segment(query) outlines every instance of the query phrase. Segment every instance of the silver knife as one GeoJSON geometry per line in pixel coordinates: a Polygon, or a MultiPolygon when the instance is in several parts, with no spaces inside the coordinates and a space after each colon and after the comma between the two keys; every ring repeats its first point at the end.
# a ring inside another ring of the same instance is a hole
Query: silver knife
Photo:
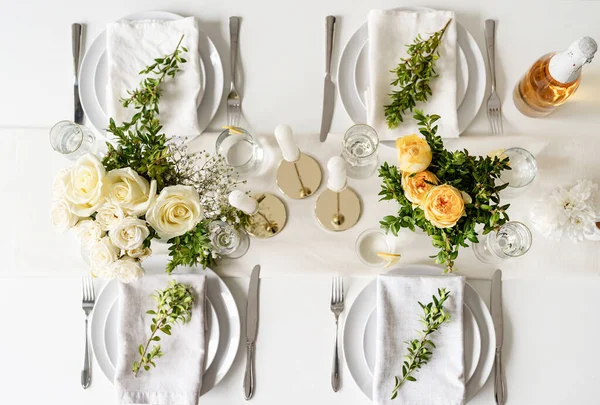
{"type": "Polygon", "coordinates": [[[496,270],[493,276],[491,286],[491,303],[490,307],[496,336],[496,345],[494,369],[495,373],[494,390],[496,403],[499,405],[504,405],[506,402],[506,385],[502,360],[503,334],[504,336],[503,325],[502,298],[502,274],[501,270],[496,270]]]}
{"type": "Polygon", "coordinates": [[[326,72],[324,82],[324,93],[320,137],[320,141],[324,142],[328,135],[332,123],[334,102],[335,98],[335,87],[331,78],[331,65],[336,18],[333,16],[326,16],[326,42],[326,72]]]}
{"type": "Polygon", "coordinates": [[[260,265],[256,265],[252,271],[249,285],[246,312],[246,335],[247,355],[246,368],[243,385],[244,389],[244,396],[246,400],[252,399],[255,387],[255,344],[257,335],[259,315],[259,285],[260,265]]]}
{"type": "Polygon", "coordinates": [[[77,22],[72,25],[72,47],[74,67],[74,74],[75,78],[74,85],[74,121],[78,124],[83,124],[84,118],[84,114],[79,95],[78,81],[80,60],[83,32],[83,26],[77,22]]]}

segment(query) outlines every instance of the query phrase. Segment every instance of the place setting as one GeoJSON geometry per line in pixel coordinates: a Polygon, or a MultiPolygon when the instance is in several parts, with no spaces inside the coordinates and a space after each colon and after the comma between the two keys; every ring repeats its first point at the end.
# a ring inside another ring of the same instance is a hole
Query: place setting
{"type": "MultiPolygon", "coordinates": [[[[371,10],[344,47],[336,74],[332,65],[336,16],[324,17],[325,77],[320,131],[306,138],[283,123],[266,136],[254,134],[243,114],[240,83],[236,82],[242,19],[233,15],[229,20],[231,70],[226,100],[227,120],[217,136],[203,134],[219,108],[226,78],[219,53],[197,18],[159,11],[134,13],[110,24],[92,43],[79,68],[83,26],[72,26],[75,79],[74,121],[59,121],[49,132],[51,147],[72,162],[58,173],[53,184],[52,224],[58,232],[73,232],[80,241],[82,260],[88,270],[82,281],[82,305],[87,336],[80,384],[85,389],[92,385],[91,352],[105,377],[114,385],[118,404],[196,404],[228,374],[245,337],[245,369],[239,392],[247,401],[255,397],[261,275],[279,266],[277,260],[323,272],[335,268],[328,305],[336,324],[331,377],[332,391],[343,390],[343,361],[356,385],[373,404],[464,404],[472,401],[492,375],[496,404],[503,405],[508,397],[502,354],[504,339],[501,267],[528,254],[534,241],[529,223],[546,238],[599,239],[598,185],[583,179],[569,189],[560,186],[535,204],[530,218],[513,218],[511,205],[528,204],[522,197],[539,172],[535,154],[523,147],[491,148],[481,155],[449,147],[446,141],[463,135],[485,101],[488,76],[482,52],[452,11],[408,7],[389,10],[371,10]],[[490,308],[461,272],[461,261],[468,248],[482,267],[498,269],[481,275],[490,280],[490,308]],[[241,315],[231,292],[221,277],[235,263],[249,279],[246,313],[241,315]],[[342,135],[330,133],[336,89],[353,125],[342,135]],[[373,280],[348,304],[344,275],[369,275],[373,280]],[[316,247],[309,253],[294,249],[300,235],[316,247]],[[193,141],[199,137],[212,147],[198,151],[193,141]],[[265,257],[270,251],[284,258],[265,257]]],[[[491,89],[486,105],[491,134],[490,146],[513,141],[503,136],[502,110],[495,83],[495,21],[484,22],[491,89]]],[[[589,63],[597,47],[588,36],[576,42],[552,63],[589,63]]],[[[545,89],[532,89],[526,75],[515,91],[524,90],[522,106],[544,96],[545,89]]],[[[551,72],[579,85],[578,71],[566,71],[551,72]]]]}

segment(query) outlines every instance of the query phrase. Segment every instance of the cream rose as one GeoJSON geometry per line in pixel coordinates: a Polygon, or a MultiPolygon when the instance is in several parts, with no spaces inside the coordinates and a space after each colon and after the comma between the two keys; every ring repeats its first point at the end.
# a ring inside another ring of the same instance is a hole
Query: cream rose
{"type": "Polygon", "coordinates": [[[74,229],[82,244],[86,249],[91,249],[92,246],[101,240],[102,237],[106,234],[97,222],[91,219],[86,219],[79,222],[74,229]]]}
{"type": "Polygon", "coordinates": [[[93,273],[96,274],[96,269],[99,269],[98,273],[102,273],[102,269],[106,268],[119,258],[120,249],[113,244],[109,238],[105,236],[98,242],[92,245],[89,252],[89,258],[93,273]]]}
{"type": "Polygon", "coordinates": [[[123,210],[118,206],[110,202],[107,202],[98,209],[96,217],[96,221],[99,223],[103,230],[108,231],[114,229],[125,217],[123,210]]]}
{"type": "Polygon", "coordinates": [[[448,228],[454,226],[465,213],[465,197],[463,197],[463,193],[454,187],[449,185],[440,185],[432,188],[422,201],[420,207],[424,212],[425,218],[431,222],[435,226],[439,228],[448,228]]]}
{"type": "Polygon", "coordinates": [[[110,239],[114,245],[123,250],[129,250],[141,247],[145,239],[149,236],[150,232],[145,221],[137,218],[129,217],[123,220],[114,227],[109,233],[110,239]]]}
{"type": "Polygon", "coordinates": [[[52,188],[54,199],[60,199],[64,198],[65,192],[69,183],[71,173],[70,169],[62,168],[55,177],[52,188]]]}
{"type": "Polygon", "coordinates": [[[438,178],[432,173],[428,171],[424,171],[417,173],[413,176],[407,172],[402,172],[402,180],[401,180],[405,195],[408,200],[414,204],[420,204],[422,200],[425,196],[433,187],[439,183],[438,178]]]}
{"type": "Polygon", "coordinates": [[[396,139],[396,147],[398,151],[399,165],[399,169],[403,172],[407,172],[410,174],[425,171],[432,161],[432,152],[430,147],[426,140],[415,134],[406,136],[396,139]]]}
{"type": "Polygon", "coordinates": [[[71,169],[69,178],[66,183],[64,193],[65,197],[72,204],[74,213],[80,217],[87,217],[93,214],[105,202],[105,195],[106,171],[99,158],[92,154],[86,154],[78,159],[75,164],[71,169]]]}
{"type": "Polygon", "coordinates": [[[64,199],[62,199],[55,202],[52,209],[51,216],[51,221],[54,228],[60,232],[64,232],[77,224],[79,217],[73,213],[72,208],[70,203],[64,199]]]}
{"type": "Polygon", "coordinates": [[[144,273],[138,261],[136,259],[125,257],[114,262],[110,265],[109,270],[113,276],[119,280],[124,283],[129,283],[133,281],[137,280],[142,277],[144,273]]]}
{"type": "Polygon", "coordinates": [[[116,169],[111,171],[107,174],[108,188],[108,198],[114,204],[120,207],[127,215],[140,216],[144,214],[147,210],[149,205],[155,197],[156,193],[157,184],[155,180],[150,183],[136,172],[130,168],[116,169]]]}
{"type": "Polygon", "coordinates": [[[151,206],[146,214],[146,219],[161,239],[166,240],[182,235],[193,229],[201,219],[202,213],[198,192],[192,187],[179,185],[164,188],[151,206]]]}
{"type": "Polygon", "coordinates": [[[139,248],[128,250],[126,252],[129,257],[135,258],[141,261],[148,257],[152,254],[152,249],[148,248],[139,247],[139,248]]]}

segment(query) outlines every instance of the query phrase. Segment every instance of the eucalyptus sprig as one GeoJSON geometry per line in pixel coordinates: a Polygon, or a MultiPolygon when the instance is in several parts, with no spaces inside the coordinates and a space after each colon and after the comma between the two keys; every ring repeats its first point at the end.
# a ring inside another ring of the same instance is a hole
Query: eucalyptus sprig
{"type": "Polygon", "coordinates": [[[423,39],[419,33],[413,43],[408,45],[407,58],[402,58],[400,63],[392,72],[396,74],[396,79],[391,82],[392,86],[401,88],[390,93],[391,102],[389,105],[384,106],[387,124],[390,129],[396,128],[403,120],[403,116],[407,110],[412,111],[418,102],[424,102],[432,92],[429,81],[438,76],[434,66],[439,57],[439,49],[443,36],[452,20],[450,19],[442,29],[434,33],[429,38],[423,39]]]}
{"type": "Polygon", "coordinates": [[[417,381],[413,374],[426,365],[433,355],[433,351],[436,347],[435,343],[430,339],[430,335],[439,330],[442,325],[450,320],[450,315],[444,311],[443,305],[451,293],[444,288],[438,289],[438,297],[432,296],[433,301],[425,305],[418,301],[419,306],[423,309],[423,314],[419,321],[424,325],[424,329],[418,331],[419,338],[406,342],[408,345],[408,353],[405,357],[402,368],[402,377],[395,376],[395,386],[392,392],[391,399],[395,399],[401,386],[407,381],[413,382],[417,381]]]}
{"type": "Polygon", "coordinates": [[[156,310],[150,310],[145,313],[153,316],[150,328],[151,334],[148,340],[145,344],[140,344],[138,351],[140,355],[139,361],[134,361],[132,371],[136,377],[141,369],[149,371],[151,366],[156,368],[155,359],[163,356],[164,354],[161,350],[160,344],[155,344],[150,350],[149,347],[152,342],[157,342],[162,339],[156,334],[160,331],[166,335],[171,335],[171,326],[178,323],[185,324],[191,317],[191,313],[194,301],[191,287],[171,280],[165,290],[157,291],[152,296],[157,303],[156,310]]]}
{"type": "Polygon", "coordinates": [[[402,175],[397,166],[384,163],[379,170],[379,176],[382,180],[381,200],[396,200],[400,206],[397,215],[387,215],[379,223],[384,230],[391,231],[396,237],[401,228],[407,228],[414,232],[417,226],[431,236],[433,245],[440,250],[434,257],[437,264],[446,264],[445,273],[453,271],[460,247],[468,247],[467,242],[478,243],[476,228],[477,223],[483,225],[483,234],[498,230],[509,218],[507,212],[509,204],[501,205],[499,193],[509,184],[496,185],[503,170],[510,170],[508,160],[495,156],[473,156],[466,150],[452,152],[445,149],[442,139],[437,134],[437,121],[440,117],[436,115],[424,115],[420,110],[415,110],[414,118],[418,122],[420,133],[424,136],[432,151],[432,161],[427,170],[435,174],[442,184],[448,184],[468,194],[472,200],[469,204],[465,202],[465,214],[454,226],[447,228],[438,228],[425,218],[424,212],[420,207],[416,207],[406,198],[402,184],[402,175]]]}

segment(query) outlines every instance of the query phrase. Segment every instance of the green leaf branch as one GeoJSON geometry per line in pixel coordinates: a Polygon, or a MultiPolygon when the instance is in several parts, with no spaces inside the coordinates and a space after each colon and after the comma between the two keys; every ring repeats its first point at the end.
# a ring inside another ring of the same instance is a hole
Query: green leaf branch
{"type": "Polygon", "coordinates": [[[138,361],[134,361],[132,371],[136,377],[142,368],[146,371],[149,371],[151,366],[156,368],[155,359],[162,357],[164,354],[161,350],[160,344],[155,344],[151,349],[150,346],[153,342],[158,342],[162,339],[158,334],[159,331],[166,335],[171,335],[171,326],[178,323],[185,324],[191,317],[191,313],[194,301],[191,287],[171,280],[165,290],[157,291],[152,296],[157,303],[156,310],[148,310],[146,314],[153,316],[150,328],[151,333],[149,338],[145,344],[139,344],[138,351],[140,357],[138,361]]]}
{"type": "Polygon", "coordinates": [[[392,71],[397,76],[390,84],[395,87],[400,87],[399,91],[394,89],[390,95],[390,104],[384,107],[387,124],[390,129],[396,128],[402,122],[405,113],[413,110],[417,103],[427,101],[428,97],[432,92],[429,81],[438,76],[434,66],[439,57],[439,49],[443,36],[452,20],[449,20],[442,29],[434,33],[427,39],[423,39],[419,33],[412,44],[408,45],[407,58],[403,58],[398,66],[392,71]]]}
{"type": "Polygon", "coordinates": [[[418,320],[424,325],[424,329],[418,331],[419,338],[406,342],[408,345],[408,353],[405,357],[402,368],[402,377],[395,376],[395,386],[392,392],[391,399],[395,399],[401,386],[407,381],[414,382],[418,380],[412,375],[418,371],[431,359],[434,350],[436,346],[430,337],[434,332],[437,332],[442,325],[450,320],[450,315],[444,309],[444,304],[451,294],[451,293],[444,288],[438,289],[438,297],[432,295],[432,301],[426,305],[418,302],[423,311],[423,316],[418,320]]]}

